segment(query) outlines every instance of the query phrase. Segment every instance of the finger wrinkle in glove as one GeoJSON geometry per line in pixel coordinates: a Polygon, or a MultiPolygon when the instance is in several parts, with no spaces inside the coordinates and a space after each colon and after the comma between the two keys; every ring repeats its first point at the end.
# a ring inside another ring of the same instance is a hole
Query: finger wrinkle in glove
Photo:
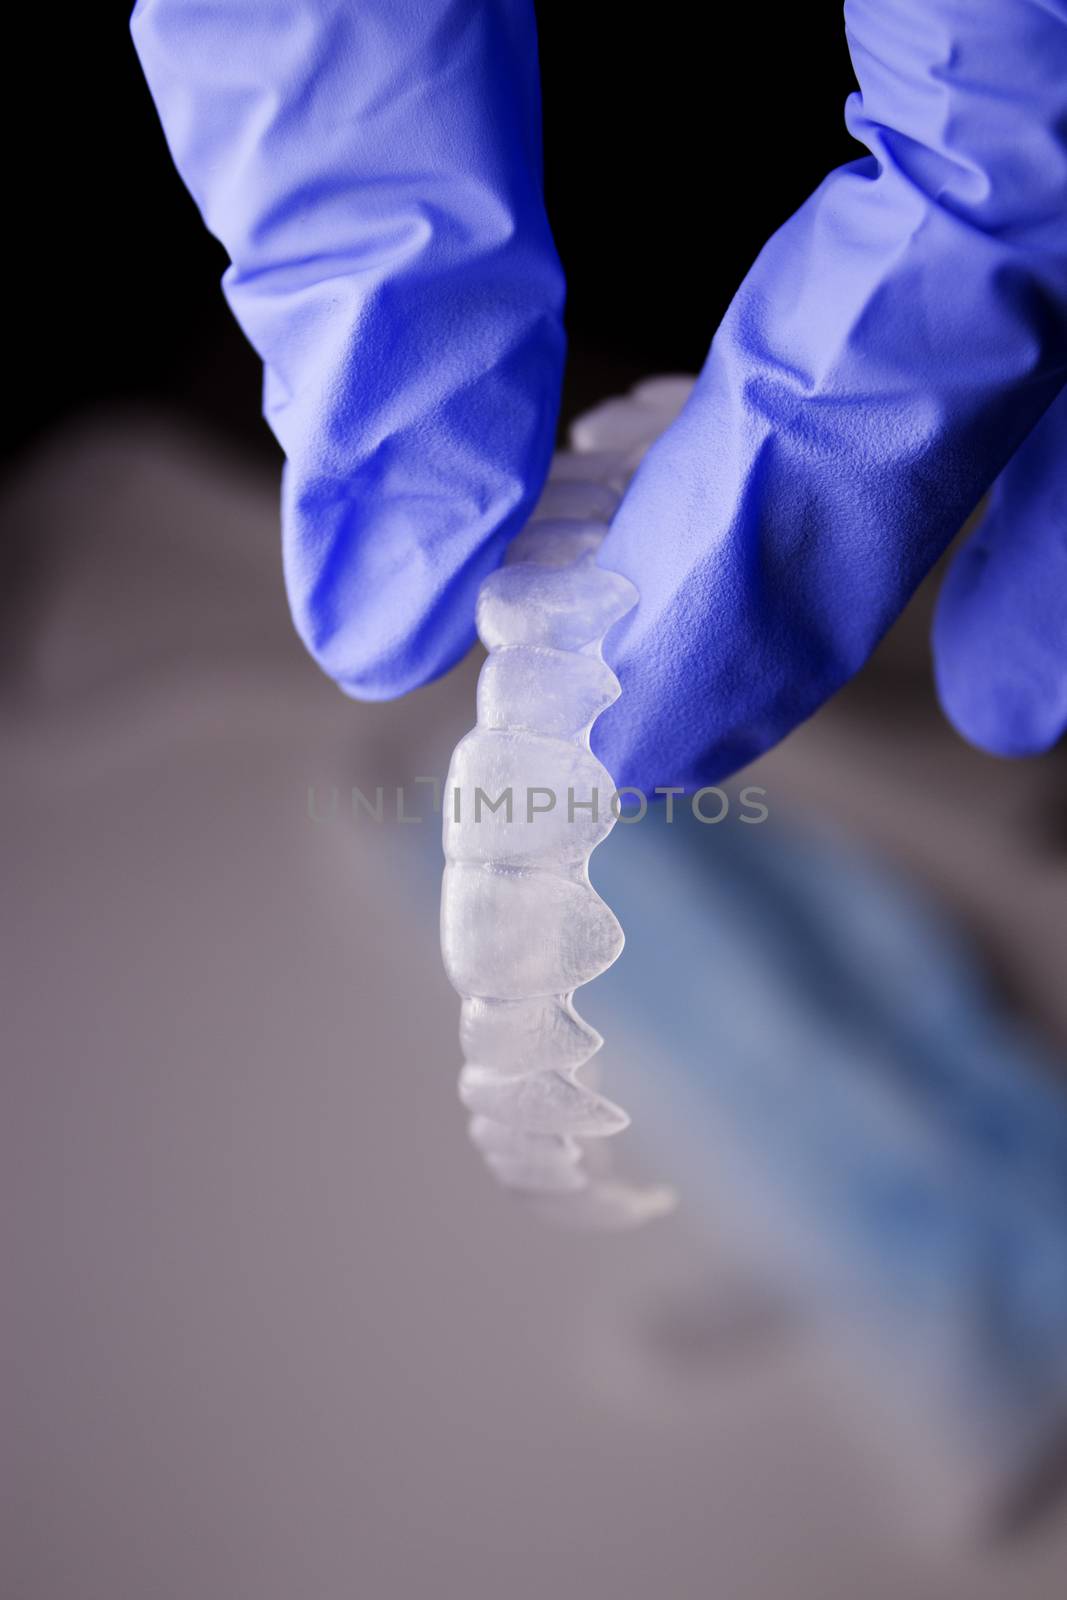
{"type": "Polygon", "coordinates": [[[474,592],[537,495],[551,454],[563,359],[563,284],[542,201],[536,31],[528,0],[465,8],[444,0],[372,0],[263,5],[237,0],[192,7],[184,0],[149,0],[134,16],[134,38],[177,165],[232,262],[225,284],[230,305],[266,365],[265,412],[287,455],[282,539],[287,587],[297,628],[322,667],[348,691],[376,699],[403,692],[447,669],[472,642],[474,592]]]}
{"type": "MultiPolygon", "coordinates": [[[[978,6],[959,0],[860,0],[845,7],[849,41],[863,93],[851,97],[846,113],[850,128],[868,146],[876,129],[900,170],[935,203],[990,232],[1036,244],[1047,223],[1067,207],[1067,7],[1054,0],[1039,5],[1011,0],[985,0],[978,6]]],[[[1063,238],[1051,241],[1062,252],[1063,238]]]]}

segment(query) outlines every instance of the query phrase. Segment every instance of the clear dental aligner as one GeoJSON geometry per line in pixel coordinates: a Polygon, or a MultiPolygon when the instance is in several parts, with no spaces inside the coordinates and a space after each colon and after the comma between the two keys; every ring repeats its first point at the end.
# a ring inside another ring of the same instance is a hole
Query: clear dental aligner
{"type": "Polygon", "coordinates": [[[442,949],[448,977],[463,998],[460,1035],[464,1059],[458,1093],[470,1113],[470,1137],[502,1184],[533,1197],[539,1209],[577,1225],[620,1229],[671,1211],[675,1195],[666,1187],[639,1187],[608,1177],[600,1141],[628,1126],[626,1112],[579,1081],[577,1073],[603,1042],[573,1006],[573,991],[611,966],[623,947],[623,930],[588,878],[588,857],[618,819],[615,783],[589,747],[593,721],[620,695],[620,684],[601,656],[606,631],[637,603],[637,592],[628,580],[597,565],[594,559],[625,486],[648,446],[679,411],[692,385],[688,378],[654,378],[576,420],[570,432],[571,449],[555,458],[543,496],[525,528],[509,547],[507,564],[484,580],[477,604],[477,630],[489,653],[478,680],[477,725],[454,751],[445,790],[442,949]]]}

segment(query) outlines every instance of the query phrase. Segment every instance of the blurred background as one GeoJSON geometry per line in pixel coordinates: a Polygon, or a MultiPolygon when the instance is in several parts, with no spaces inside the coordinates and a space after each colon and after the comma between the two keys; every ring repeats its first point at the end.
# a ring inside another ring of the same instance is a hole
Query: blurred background
{"type": "MultiPolygon", "coordinates": [[[[128,36],[126,6],[29,18],[38,120],[10,126],[10,413],[3,473],[3,1027],[7,1331],[3,1591],[24,1600],[252,1600],[571,1599],[839,1600],[1059,1600],[1067,1551],[1063,1469],[1067,1401],[1067,772],[1063,752],[1015,765],[969,750],[939,718],[926,643],[936,572],[859,680],[781,747],[727,786],[734,800],[722,823],[620,826],[595,857],[592,876],[627,930],[627,951],[580,1005],[607,1038],[598,1081],[635,1114],[623,1159],[681,1190],[677,1216],[622,1238],[551,1232],[491,1183],[468,1145],[455,1093],[457,1001],[439,968],[439,830],[426,785],[472,720],[477,659],[396,706],[345,701],[302,652],[285,614],[278,545],[278,451],[259,415],[260,373],[218,290],[225,263],[172,169],[128,36]],[[405,789],[412,825],[355,819],[351,787],[405,789]],[[745,827],[736,795],[764,788],[768,820],[745,827]],[[62,161],[39,136],[58,121],[62,161]]],[[[737,11],[711,54],[683,8],[661,8],[654,27],[576,31],[573,6],[540,4],[548,205],[570,283],[566,418],[655,371],[697,371],[719,316],[760,245],[831,167],[855,155],[840,113],[853,81],[836,5],[762,15],[737,11]]]]}

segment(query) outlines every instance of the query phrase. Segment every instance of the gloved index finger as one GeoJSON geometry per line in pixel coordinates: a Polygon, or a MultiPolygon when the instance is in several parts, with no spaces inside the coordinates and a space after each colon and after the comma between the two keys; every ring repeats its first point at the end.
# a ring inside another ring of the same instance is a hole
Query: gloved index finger
{"type": "Polygon", "coordinates": [[[181,0],[142,0],[133,17],[134,39],[178,169],[233,262],[224,279],[228,301],[266,366],[265,412],[287,455],[283,542],[287,583],[297,627],[321,665],[350,692],[375,699],[404,691],[447,667],[471,642],[474,590],[539,489],[551,451],[563,354],[562,277],[543,206],[535,23],[529,0],[458,6],[448,0],[302,0],[265,7],[256,0],[219,0],[192,8],[181,0]]]}

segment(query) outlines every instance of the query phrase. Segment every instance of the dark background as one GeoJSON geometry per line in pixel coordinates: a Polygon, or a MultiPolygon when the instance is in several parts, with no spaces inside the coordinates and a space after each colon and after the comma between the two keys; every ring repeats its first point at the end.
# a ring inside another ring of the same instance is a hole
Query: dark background
{"type": "MultiPolygon", "coordinates": [[[[567,0],[539,4],[548,207],[570,283],[568,326],[571,344],[566,414],[653,371],[698,370],[715,326],[758,248],[832,167],[861,153],[844,129],[841,106],[854,85],[838,3],[779,9],[772,30],[760,9],[656,6],[637,27],[621,8],[582,8],[567,0]]],[[[35,8],[18,61],[33,100],[9,96],[6,132],[8,213],[12,226],[8,391],[13,403],[6,441],[17,453],[57,420],[103,402],[167,402],[252,451],[269,456],[276,448],[259,416],[259,364],[230,317],[219,287],[226,256],[204,228],[172,165],[130,40],[127,4],[108,7],[35,8]]]]}

